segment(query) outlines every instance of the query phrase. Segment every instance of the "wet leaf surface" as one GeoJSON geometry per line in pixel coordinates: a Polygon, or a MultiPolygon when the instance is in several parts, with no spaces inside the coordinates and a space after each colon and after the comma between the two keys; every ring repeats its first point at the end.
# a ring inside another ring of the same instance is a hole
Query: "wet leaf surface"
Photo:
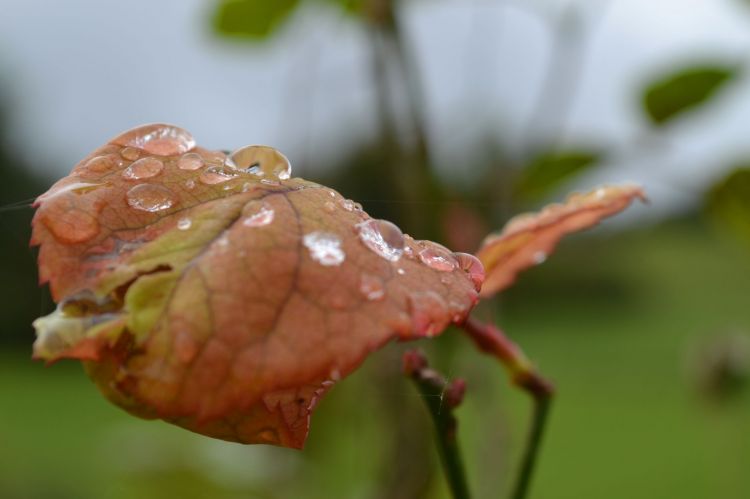
{"type": "Polygon", "coordinates": [[[462,322],[476,302],[483,277],[481,265],[472,255],[456,254],[432,242],[413,240],[389,222],[371,219],[357,204],[320,185],[290,176],[288,160],[270,147],[241,148],[229,156],[197,147],[189,132],[165,124],[134,128],[93,152],[37,200],[32,242],[39,246],[40,281],[48,283],[59,309],[36,321],[35,357],[51,361],[63,358],[82,359],[92,379],[109,399],[137,416],[162,419],[213,437],[242,442],[302,447],[308,432],[311,413],[321,396],[336,382],[356,368],[368,354],[392,339],[411,339],[439,334],[452,322],[462,322]]]}

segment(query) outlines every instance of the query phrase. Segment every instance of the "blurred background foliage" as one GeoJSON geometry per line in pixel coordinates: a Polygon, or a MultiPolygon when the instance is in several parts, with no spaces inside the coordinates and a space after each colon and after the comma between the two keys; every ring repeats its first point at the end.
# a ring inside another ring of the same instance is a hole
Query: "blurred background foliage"
{"type": "MultiPolygon", "coordinates": [[[[496,321],[517,340],[560,389],[531,496],[538,498],[745,498],[750,496],[750,476],[743,467],[750,457],[750,308],[750,150],[731,159],[718,145],[696,159],[711,157],[714,176],[685,174],[660,178],[658,170],[650,179],[680,193],[680,201],[662,217],[645,220],[647,209],[637,207],[626,220],[566,241],[550,261],[526,273],[514,289],[476,311],[481,318],[496,321]]],[[[260,446],[246,447],[202,438],[167,425],[136,420],[103,401],[76,364],[63,363],[47,370],[29,360],[32,320],[53,307],[45,289],[36,286],[35,251],[28,246],[31,201],[61,173],[39,167],[39,150],[21,146],[14,129],[22,121],[11,110],[14,80],[4,77],[0,125],[0,331],[0,498],[66,499],[257,498],[446,498],[447,492],[437,467],[428,418],[413,387],[400,376],[401,345],[391,345],[329,394],[315,416],[309,446],[303,453],[260,446]]],[[[675,129],[688,126],[700,134],[712,128],[710,109],[750,93],[744,62],[731,53],[684,57],[644,71],[630,104],[643,123],[634,140],[608,141],[595,134],[571,141],[566,133],[567,116],[583,75],[582,54],[595,42],[585,36],[591,2],[535,1],[518,7],[539,14],[551,48],[541,82],[526,82],[538,92],[520,136],[487,126],[477,143],[455,154],[463,164],[439,169],[421,57],[443,58],[439,48],[416,50],[403,13],[414,0],[216,0],[203,9],[200,21],[230,53],[275,51],[278,34],[300,26],[294,20],[318,9],[335,9],[362,34],[373,93],[376,133],[351,143],[326,169],[330,156],[314,146],[300,167],[307,177],[333,187],[362,204],[371,215],[393,220],[414,236],[438,240],[457,250],[472,251],[491,228],[497,229],[514,213],[536,208],[573,188],[607,177],[624,162],[655,155],[646,163],[659,169],[659,152],[675,129]]],[[[458,415],[471,486],[477,498],[502,497],[510,483],[527,426],[528,400],[509,387],[501,368],[478,354],[457,332],[452,331],[424,345],[433,363],[451,377],[466,377],[469,391],[458,415]]],[[[451,24],[433,27],[451,38],[451,24]]],[[[455,122],[455,134],[475,123],[455,122]]],[[[86,99],[61,90],[60,99],[86,99]]],[[[625,44],[611,58],[621,57],[630,48],[625,44]]],[[[86,138],[92,148],[102,141],[86,138]]]]}

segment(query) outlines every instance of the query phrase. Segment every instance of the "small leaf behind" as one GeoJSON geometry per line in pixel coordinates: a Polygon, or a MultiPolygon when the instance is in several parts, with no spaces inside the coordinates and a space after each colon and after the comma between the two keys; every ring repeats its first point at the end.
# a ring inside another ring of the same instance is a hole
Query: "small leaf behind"
{"type": "Polygon", "coordinates": [[[738,72],[734,66],[724,65],[690,66],[669,74],[649,84],[644,90],[642,99],[645,112],[652,122],[658,126],[664,125],[681,115],[700,106],[715,97],[724,86],[737,76],[738,72]]]}
{"type": "Polygon", "coordinates": [[[299,4],[299,0],[224,0],[219,3],[214,15],[214,27],[216,32],[225,36],[258,40],[264,39],[271,35],[289,16],[299,4]]]}
{"type": "Polygon", "coordinates": [[[645,199],[642,188],[632,185],[601,187],[585,194],[572,194],[564,204],[551,204],[538,213],[522,214],[510,220],[501,233],[488,236],[482,244],[476,255],[485,266],[486,278],[480,293],[482,297],[489,297],[507,288],[515,282],[517,276],[520,272],[543,262],[553,251],[564,235],[594,226],[602,219],[622,211],[636,198],[645,199]]]}
{"type": "Polygon", "coordinates": [[[524,170],[517,187],[517,193],[521,196],[527,198],[537,197],[546,193],[566,180],[598,165],[601,158],[599,153],[592,151],[570,149],[561,151],[547,151],[537,156],[524,170]]]}

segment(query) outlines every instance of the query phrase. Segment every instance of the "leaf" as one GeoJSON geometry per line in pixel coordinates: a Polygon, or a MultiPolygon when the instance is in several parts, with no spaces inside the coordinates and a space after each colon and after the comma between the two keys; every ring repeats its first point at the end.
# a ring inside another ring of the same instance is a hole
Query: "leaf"
{"type": "Polygon", "coordinates": [[[573,176],[596,166],[600,160],[600,155],[596,152],[581,150],[566,150],[562,151],[548,151],[537,156],[534,161],[525,168],[517,188],[517,192],[524,197],[533,197],[541,195],[573,176]]]}
{"type": "Polygon", "coordinates": [[[646,87],[643,93],[643,106],[648,116],[654,124],[661,126],[683,114],[698,107],[717,95],[724,86],[737,76],[738,72],[734,66],[720,65],[707,65],[703,66],[695,66],[682,69],[653,82],[646,87]]]}
{"type": "Polygon", "coordinates": [[[257,40],[267,38],[285,21],[299,4],[299,0],[222,0],[217,7],[214,17],[214,27],[217,32],[223,35],[240,38],[256,39],[257,40]]]}
{"type": "Polygon", "coordinates": [[[746,241],[750,242],[750,166],[741,166],[711,188],[706,197],[706,208],[709,214],[718,222],[729,229],[735,234],[746,241]]]}
{"type": "Polygon", "coordinates": [[[646,201],[642,190],[639,186],[624,185],[601,187],[585,194],[572,194],[564,204],[551,204],[538,213],[523,214],[511,219],[500,233],[488,236],[483,242],[476,255],[484,265],[486,277],[481,293],[482,298],[491,296],[513,284],[520,272],[543,262],[553,251],[564,235],[594,226],[602,219],[622,211],[636,198],[646,201]]]}
{"type": "Polygon", "coordinates": [[[82,359],[89,374],[109,399],[137,416],[162,419],[203,434],[232,441],[301,447],[306,439],[311,414],[318,400],[337,380],[353,371],[368,354],[394,338],[404,340],[436,335],[453,322],[462,322],[478,299],[482,266],[474,257],[452,253],[439,245],[402,235],[396,225],[370,218],[360,207],[329,188],[291,176],[288,160],[274,149],[258,146],[243,147],[229,156],[197,147],[187,131],[168,125],[150,125],[127,132],[92,153],[36,201],[32,243],[39,245],[40,281],[48,282],[59,309],[36,321],[35,357],[52,361],[63,358],[82,359]]]}

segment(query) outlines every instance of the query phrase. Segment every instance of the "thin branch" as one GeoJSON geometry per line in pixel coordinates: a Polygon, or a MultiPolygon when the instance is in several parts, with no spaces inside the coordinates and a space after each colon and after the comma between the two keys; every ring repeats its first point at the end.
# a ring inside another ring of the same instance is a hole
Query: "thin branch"
{"type": "Polygon", "coordinates": [[[462,326],[480,350],[488,353],[498,358],[508,370],[513,383],[528,393],[533,398],[534,404],[531,427],[521,464],[513,488],[511,499],[523,499],[527,497],[530,484],[537,459],[554,390],[552,384],[543,378],[518,346],[513,342],[499,329],[493,325],[482,323],[470,317],[462,326]]]}
{"type": "Polygon", "coordinates": [[[469,499],[470,496],[457,439],[457,421],[452,411],[462,402],[465,390],[465,381],[458,379],[450,382],[434,370],[429,368],[424,354],[418,350],[412,350],[405,353],[403,359],[404,373],[414,381],[432,417],[435,426],[437,443],[445,474],[454,499],[469,499]]]}

